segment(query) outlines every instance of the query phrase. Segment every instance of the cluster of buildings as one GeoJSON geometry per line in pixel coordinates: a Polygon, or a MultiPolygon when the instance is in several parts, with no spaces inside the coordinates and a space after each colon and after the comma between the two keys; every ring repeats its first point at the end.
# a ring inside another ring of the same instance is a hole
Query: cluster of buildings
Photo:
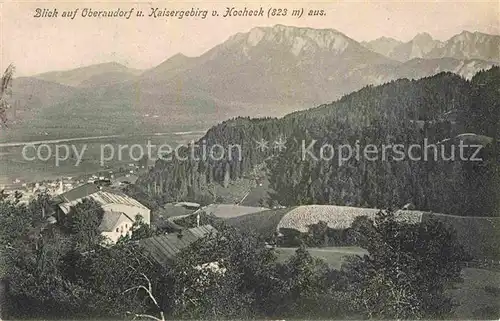
{"type": "Polygon", "coordinates": [[[63,177],[55,180],[30,183],[24,183],[17,178],[10,186],[0,186],[0,195],[8,200],[15,200],[20,204],[27,204],[41,194],[48,194],[54,202],[55,209],[54,214],[48,218],[48,224],[52,224],[61,219],[61,215],[67,215],[73,207],[84,199],[91,199],[98,203],[104,209],[104,215],[100,227],[101,233],[107,238],[110,243],[115,243],[121,236],[130,235],[132,226],[140,214],[144,223],[150,224],[150,209],[139,202],[123,193],[119,188],[136,182],[138,176],[130,172],[120,173],[116,179],[111,171],[106,175],[94,174],[90,176],[77,178],[69,177],[63,177]]]}
{"type": "MultiPolygon", "coordinates": [[[[41,194],[46,194],[52,197],[54,212],[46,214],[47,218],[45,223],[37,229],[41,231],[49,225],[55,224],[73,211],[77,205],[85,200],[92,200],[101,206],[103,210],[103,217],[99,227],[100,232],[106,238],[108,245],[114,244],[122,237],[131,235],[135,222],[139,219],[146,224],[151,225],[151,210],[132,197],[125,194],[120,188],[137,182],[138,176],[131,171],[127,171],[116,178],[113,174],[109,175],[101,175],[95,174],[90,176],[77,178],[65,177],[51,181],[47,181],[32,183],[22,183],[19,179],[8,187],[0,186],[0,190],[8,198],[16,199],[21,204],[26,204],[41,194]]],[[[175,227],[175,232],[168,233],[141,240],[137,243],[160,264],[167,264],[171,263],[176,254],[193,242],[211,233],[216,233],[215,229],[211,225],[198,226],[194,228],[185,228],[173,224],[168,220],[169,224],[175,227]]],[[[178,214],[187,216],[202,209],[198,203],[181,202],[176,204],[170,204],[172,208],[180,210],[178,214]]]]}
{"type": "MultiPolygon", "coordinates": [[[[54,215],[58,221],[62,216],[67,215],[73,210],[74,206],[86,199],[92,200],[99,204],[104,211],[103,218],[99,227],[100,232],[105,236],[109,244],[115,244],[122,236],[131,235],[133,225],[139,218],[143,223],[151,225],[151,210],[133,198],[116,189],[92,183],[87,183],[59,195],[54,198],[54,202],[57,208],[54,215]]],[[[198,225],[192,228],[184,228],[180,227],[177,231],[139,240],[138,243],[143,249],[147,253],[156,260],[158,264],[167,265],[172,263],[177,253],[197,240],[217,231],[210,225],[198,225]]],[[[186,208],[190,211],[199,208],[199,204],[183,202],[178,204],[177,208],[186,208]]]]}
{"type": "Polygon", "coordinates": [[[122,187],[129,184],[133,184],[137,181],[138,177],[137,175],[128,172],[117,177],[110,170],[110,174],[106,175],[100,175],[94,174],[90,176],[77,178],[71,177],[63,177],[51,181],[49,180],[38,182],[28,183],[24,183],[19,179],[14,180],[11,184],[4,186],[0,185],[0,190],[7,194],[9,199],[14,199],[17,195],[21,196],[19,200],[22,203],[27,203],[37,197],[37,195],[44,193],[54,197],[64,193],[84,184],[88,184],[95,183],[103,185],[118,187],[122,187]]]}
{"type": "Polygon", "coordinates": [[[63,193],[65,191],[71,189],[80,182],[73,181],[72,177],[58,179],[54,181],[50,181],[31,183],[21,183],[20,180],[15,180],[13,185],[7,186],[0,186],[0,191],[7,195],[7,198],[10,199],[19,198],[18,200],[22,203],[28,203],[38,195],[43,193],[47,194],[51,196],[55,196],[63,193]]]}

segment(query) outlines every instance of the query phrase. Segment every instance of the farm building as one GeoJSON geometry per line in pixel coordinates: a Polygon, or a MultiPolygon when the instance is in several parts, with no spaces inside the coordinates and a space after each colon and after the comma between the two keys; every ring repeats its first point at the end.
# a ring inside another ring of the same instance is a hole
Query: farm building
{"type": "Polygon", "coordinates": [[[101,224],[99,228],[103,235],[107,237],[114,244],[120,237],[131,233],[131,228],[138,214],[142,217],[144,223],[150,224],[150,210],[145,206],[136,200],[121,192],[109,190],[101,188],[94,184],[86,184],[57,196],[56,201],[59,215],[65,215],[69,213],[72,207],[79,203],[84,199],[91,199],[98,203],[104,209],[104,215],[101,224]]]}
{"type": "Polygon", "coordinates": [[[176,256],[180,251],[199,239],[212,233],[217,233],[216,229],[210,225],[205,225],[184,230],[177,233],[172,233],[153,237],[139,240],[138,244],[160,264],[164,266],[171,264],[176,256]]]}
{"type": "Polygon", "coordinates": [[[130,217],[124,212],[105,211],[99,229],[102,235],[106,237],[112,244],[116,243],[121,236],[131,235],[132,233],[131,228],[134,222],[134,218],[130,217]]]}

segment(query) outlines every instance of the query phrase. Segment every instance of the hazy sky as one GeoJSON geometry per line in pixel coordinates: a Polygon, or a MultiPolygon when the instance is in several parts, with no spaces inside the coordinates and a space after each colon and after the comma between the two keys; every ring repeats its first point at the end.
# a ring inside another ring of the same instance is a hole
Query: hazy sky
{"type": "Polygon", "coordinates": [[[131,67],[143,69],[152,67],[179,52],[189,56],[198,56],[215,45],[224,41],[235,32],[245,32],[256,26],[270,26],[278,24],[305,26],[316,28],[333,28],[358,41],[369,40],[385,36],[407,41],[420,32],[428,32],[435,38],[444,40],[464,30],[499,34],[499,1],[482,2],[468,1],[461,2],[453,1],[392,1],[378,2],[330,1],[318,2],[302,1],[246,2],[236,1],[230,2],[206,2],[202,3],[173,1],[167,2],[98,2],[54,1],[36,2],[4,1],[0,8],[0,66],[2,70],[11,62],[16,65],[18,76],[34,74],[47,71],[68,69],[103,62],[115,61],[131,67]],[[328,15],[322,17],[290,17],[290,10],[287,17],[264,18],[256,17],[222,17],[228,6],[257,9],[262,6],[266,14],[269,7],[284,8],[324,9],[328,15]],[[209,10],[209,14],[205,20],[198,17],[170,18],[161,17],[157,18],[147,17],[153,7],[173,9],[196,9],[209,10]],[[122,18],[85,18],[80,15],[85,7],[94,10],[129,10],[134,7],[134,13],[129,20],[122,18]],[[49,9],[58,8],[59,18],[34,18],[35,8],[49,9]],[[61,17],[63,11],[69,11],[80,8],[75,19],[61,17]],[[211,10],[219,10],[220,17],[211,17],[211,10]],[[141,18],[134,14],[141,9],[146,16],[141,18]]]}

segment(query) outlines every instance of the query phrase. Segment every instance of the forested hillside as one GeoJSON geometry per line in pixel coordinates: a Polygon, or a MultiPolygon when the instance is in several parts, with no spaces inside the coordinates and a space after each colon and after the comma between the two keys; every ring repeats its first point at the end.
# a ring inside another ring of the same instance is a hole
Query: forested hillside
{"type": "MultiPolygon", "coordinates": [[[[226,157],[220,160],[208,159],[195,160],[189,148],[182,152],[189,160],[158,161],[154,168],[140,180],[140,188],[161,201],[180,199],[194,199],[205,192],[206,186],[213,183],[227,184],[231,180],[242,177],[257,165],[266,162],[273,191],[270,200],[286,206],[305,204],[329,204],[385,208],[412,203],[418,209],[458,215],[479,216],[499,216],[500,202],[500,181],[498,140],[500,124],[500,68],[494,67],[489,70],[479,72],[469,81],[451,73],[444,73],[418,80],[401,79],[376,87],[368,86],[335,102],[305,111],[297,112],[280,119],[259,119],[239,118],[227,121],[210,129],[198,143],[209,147],[218,144],[230,149],[233,143],[241,146],[241,157],[226,157]],[[310,150],[313,155],[320,155],[320,147],[329,144],[333,146],[348,144],[354,148],[359,145],[362,150],[369,143],[377,146],[402,144],[402,150],[414,143],[422,147],[412,154],[419,156],[421,160],[400,159],[390,155],[373,160],[362,157],[353,157],[340,163],[337,154],[331,159],[304,158],[304,149],[314,141],[318,141],[310,150]],[[479,144],[484,147],[474,156],[476,148],[465,148],[462,156],[459,149],[459,144],[479,144]],[[422,152],[425,141],[436,145],[437,161],[432,148],[426,153],[422,152]],[[281,139],[286,141],[286,149],[277,150],[275,143],[281,139]],[[460,160],[460,156],[469,159],[473,156],[483,161],[460,160]],[[269,142],[264,149],[258,144],[262,139],[269,142]],[[477,135],[462,135],[470,132],[477,135]]],[[[201,157],[201,148],[197,148],[193,155],[201,157]]]]}

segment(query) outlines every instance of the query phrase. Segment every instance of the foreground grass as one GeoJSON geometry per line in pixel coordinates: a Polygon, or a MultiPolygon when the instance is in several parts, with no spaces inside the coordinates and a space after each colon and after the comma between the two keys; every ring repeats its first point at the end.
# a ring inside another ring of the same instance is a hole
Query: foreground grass
{"type": "Polygon", "coordinates": [[[457,239],[472,257],[478,259],[489,259],[500,260],[500,217],[466,217],[451,215],[425,213],[422,218],[423,221],[434,219],[438,219],[456,231],[457,239]]]}
{"type": "Polygon", "coordinates": [[[458,319],[494,319],[498,320],[500,317],[500,271],[493,271],[484,269],[466,268],[462,272],[464,282],[457,285],[454,289],[448,290],[456,305],[454,316],[458,319]]]}
{"type": "MultiPolygon", "coordinates": [[[[500,271],[496,271],[476,268],[466,268],[462,270],[463,283],[458,284],[453,288],[449,290],[449,294],[456,305],[453,315],[453,319],[482,320],[500,319],[500,271]]],[[[351,255],[362,255],[367,253],[365,250],[358,247],[327,247],[323,248],[307,248],[312,256],[324,260],[332,269],[339,269],[346,258],[351,255]]],[[[296,248],[275,248],[278,255],[278,261],[283,262],[295,254],[296,248]]]]}
{"type": "MultiPolygon", "coordinates": [[[[319,258],[325,261],[331,268],[335,269],[339,269],[344,262],[346,258],[352,255],[362,255],[367,254],[367,251],[359,247],[353,247],[334,247],[312,248],[308,248],[309,253],[314,257],[319,258]]],[[[278,262],[284,262],[289,258],[294,255],[297,248],[280,247],[275,249],[278,256],[278,262]]]]}
{"type": "Polygon", "coordinates": [[[226,219],[226,223],[239,229],[246,232],[252,232],[261,235],[265,240],[272,239],[278,225],[284,215],[295,207],[287,208],[269,210],[260,212],[236,217],[232,218],[226,219]]]}

